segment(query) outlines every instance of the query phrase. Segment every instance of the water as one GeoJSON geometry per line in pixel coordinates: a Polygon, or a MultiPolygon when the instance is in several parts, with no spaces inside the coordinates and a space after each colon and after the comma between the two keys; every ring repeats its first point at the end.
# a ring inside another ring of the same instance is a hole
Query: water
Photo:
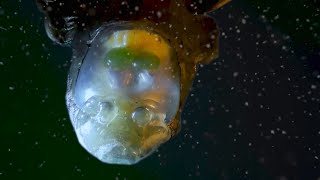
{"type": "Polygon", "coordinates": [[[91,178],[104,179],[279,179],[316,179],[320,178],[319,161],[319,140],[320,136],[319,121],[319,53],[318,22],[317,18],[319,11],[315,5],[297,2],[281,1],[281,5],[277,2],[249,1],[235,2],[213,14],[221,27],[220,50],[220,57],[208,66],[200,66],[199,71],[182,114],[182,130],[176,138],[163,146],[153,155],[134,166],[119,166],[103,164],[88,154],[78,143],[67,113],[65,103],[66,79],[71,57],[70,49],[54,45],[47,37],[44,31],[43,18],[32,2],[1,2],[0,7],[1,93],[0,155],[0,179],[7,179],[37,177],[51,177],[57,179],[91,178]]]}

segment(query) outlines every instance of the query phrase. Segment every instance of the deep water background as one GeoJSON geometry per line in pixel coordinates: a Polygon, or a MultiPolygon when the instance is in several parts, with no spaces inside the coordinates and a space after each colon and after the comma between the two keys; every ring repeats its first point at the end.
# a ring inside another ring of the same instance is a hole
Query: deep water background
{"type": "Polygon", "coordinates": [[[34,2],[30,0],[0,0],[0,7],[0,157],[0,179],[27,179],[31,178],[52,179],[150,179],[208,179],[218,180],[222,179],[285,180],[320,180],[320,37],[320,6],[318,1],[296,1],[284,0],[280,1],[250,0],[236,1],[212,14],[221,27],[220,50],[220,57],[207,66],[199,66],[199,72],[195,80],[194,85],[182,114],[182,130],[177,137],[164,145],[150,157],[133,166],[119,166],[103,164],[88,154],[78,143],[69,120],[65,103],[66,80],[70,63],[71,49],[53,44],[45,34],[43,24],[43,15],[38,11],[34,2]]]}

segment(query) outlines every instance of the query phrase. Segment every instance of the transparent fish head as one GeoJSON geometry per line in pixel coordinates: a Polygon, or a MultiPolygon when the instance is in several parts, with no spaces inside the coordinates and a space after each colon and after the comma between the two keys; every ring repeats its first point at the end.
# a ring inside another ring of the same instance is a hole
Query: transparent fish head
{"type": "Polygon", "coordinates": [[[171,139],[171,130],[168,125],[174,120],[179,108],[180,96],[180,70],[174,49],[162,35],[146,28],[126,23],[122,23],[99,28],[94,37],[89,43],[89,47],[83,58],[73,63],[69,76],[68,91],[66,96],[70,117],[80,143],[86,150],[101,161],[112,164],[133,164],[138,162],[149,155],[163,143],[171,139]]]}

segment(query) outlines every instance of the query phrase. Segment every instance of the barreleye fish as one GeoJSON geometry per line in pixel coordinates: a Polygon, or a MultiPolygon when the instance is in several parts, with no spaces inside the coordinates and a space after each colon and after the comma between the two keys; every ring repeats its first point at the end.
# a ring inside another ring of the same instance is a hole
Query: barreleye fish
{"type": "Polygon", "coordinates": [[[207,64],[218,56],[218,49],[219,31],[214,19],[206,14],[219,8],[228,3],[229,0],[130,0],[123,1],[115,0],[37,0],[38,5],[45,15],[45,27],[48,37],[58,44],[71,47],[73,51],[72,62],[68,77],[66,101],[70,118],[80,144],[91,154],[102,162],[113,164],[124,164],[129,165],[137,163],[151,154],[161,145],[176,135],[180,129],[180,115],[194,77],[198,63],[207,64]]]}

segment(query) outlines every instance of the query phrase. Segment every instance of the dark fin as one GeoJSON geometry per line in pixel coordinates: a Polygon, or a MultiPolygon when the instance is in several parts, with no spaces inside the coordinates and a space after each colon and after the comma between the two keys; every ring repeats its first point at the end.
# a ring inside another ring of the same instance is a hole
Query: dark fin
{"type": "Polygon", "coordinates": [[[216,10],[230,2],[232,0],[183,0],[185,4],[185,5],[189,11],[195,14],[204,14],[204,13],[216,10]]]}
{"type": "Polygon", "coordinates": [[[194,56],[196,64],[197,63],[207,64],[218,57],[219,49],[219,30],[213,18],[203,15],[205,16],[197,16],[197,23],[199,27],[200,27],[198,40],[193,42],[198,42],[197,46],[194,47],[198,50],[196,50],[194,56]]]}

